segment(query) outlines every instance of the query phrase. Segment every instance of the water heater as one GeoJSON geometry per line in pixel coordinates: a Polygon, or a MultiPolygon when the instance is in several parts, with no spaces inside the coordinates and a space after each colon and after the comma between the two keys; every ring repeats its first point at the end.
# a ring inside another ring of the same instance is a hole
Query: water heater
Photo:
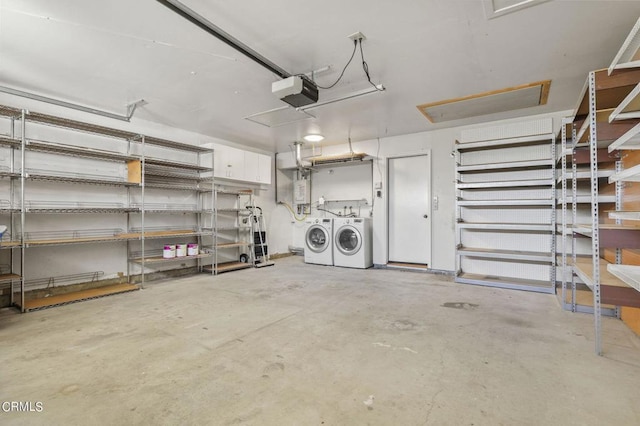
{"type": "Polygon", "coordinates": [[[310,204],[310,181],[303,179],[293,181],[293,201],[294,205],[299,205],[310,204]]]}

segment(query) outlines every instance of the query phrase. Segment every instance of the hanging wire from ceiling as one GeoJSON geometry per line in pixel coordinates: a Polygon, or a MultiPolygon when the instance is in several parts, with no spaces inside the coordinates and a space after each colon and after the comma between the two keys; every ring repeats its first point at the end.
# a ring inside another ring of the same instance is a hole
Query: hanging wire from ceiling
{"type": "Polygon", "coordinates": [[[359,44],[362,62],[363,69],[368,81],[376,90],[377,91],[383,91],[383,89],[381,89],[371,81],[371,77],[370,76],[368,63],[365,61],[363,52],[362,43],[362,38],[359,39],[359,44]]]}
{"type": "Polygon", "coordinates": [[[316,83],[316,86],[321,89],[331,89],[341,80],[344,75],[345,71],[352,61],[355,55],[357,47],[357,40],[354,40],[354,44],[352,53],[348,61],[344,67],[343,67],[342,71],[336,81],[332,84],[328,86],[321,86],[316,83]]]}
{"type": "MultiPolygon", "coordinates": [[[[364,58],[362,43],[363,39],[359,38],[353,40],[354,44],[353,50],[351,55],[345,66],[343,67],[341,72],[338,78],[331,85],[327,86],[322,86],[313,81],[319,89],[330,89],[337,85],[342,79],[346,70],[353,60],[357,49],[359,45],[359,47],[363,70],[366,76],[368,82],[378,91],[385,91],[379,87],[371,81],[371,78],[368,64],[364,58]]],[[[300,76],[306,77],[306,75],[298,74],[300,76]]]]}

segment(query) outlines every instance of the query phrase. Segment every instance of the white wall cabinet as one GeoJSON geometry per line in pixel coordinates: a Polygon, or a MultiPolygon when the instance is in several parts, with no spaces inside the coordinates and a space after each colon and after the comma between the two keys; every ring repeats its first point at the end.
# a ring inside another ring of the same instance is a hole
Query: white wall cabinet
{"type": "Polygon", "coordinates": [[[214,175],[217,178],[239,180],[244,180],[244,151],[236,148],[224,146],[215,146],[214,175]]]}
{"type": "Polygon", "coordinates": [[[245,153],[244,162],[245,180],[262,184],[271,184],[271,157],[266,155],[246,151],[245,153]]]}
{"type": "Polygon", "coordinates": [[[215,160],[214,173],[216,178],[262,184],[271,184],[271,179],[272,158],[270,156],[247,151],[223,145],[215,145],[215,160]]]}

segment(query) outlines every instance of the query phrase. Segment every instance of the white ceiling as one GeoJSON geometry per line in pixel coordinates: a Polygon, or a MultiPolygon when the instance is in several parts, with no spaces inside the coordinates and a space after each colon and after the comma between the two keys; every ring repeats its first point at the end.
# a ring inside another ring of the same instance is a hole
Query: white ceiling
{"type": "MultiPolygon", "coordinates": [[[[185,4],[290,73],[303,73],[330,65],[333,69],[317,77],[318,84],[327,85],[335,80],[354,46],[346,36],[360,30],[368,37],[363,46],[373,82],[385,84],[387,91],[310,110],[317,118],[271,129],[247,120],[243,117],[286,105],[271,94],[271,84],[277,77],[154,0],[55,0],[0,0],[0,84],[118,113],[125,113],[125,105],[142,98],[150,103],[136,111],[136,118],[159,122],[271,151],[283,148],[312,130],[326,135],[326,143],[344,143],[349,137],[356,141],[499,119],[570,109],[574,107],[588,71],[607,67],[640,14],[640,1],[549,1],[520,11],[487,20],[482,0],[323,0],[258,0],[226,1],[182,0],[185,4]],[[553,80],[547,106],[431,125],[417,109],[416,105],[548,79],[553,80]]],[[[319,93],[322,101],[369,87],[358,54],[336,88],[319,93]]]]}

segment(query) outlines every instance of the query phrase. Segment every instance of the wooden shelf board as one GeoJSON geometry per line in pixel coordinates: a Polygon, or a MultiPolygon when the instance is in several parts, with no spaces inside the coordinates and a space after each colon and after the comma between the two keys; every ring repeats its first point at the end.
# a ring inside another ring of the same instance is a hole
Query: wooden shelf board
{"type": "Polygon", "coordinates": [[[615,276],[624,282],[631,287],[640,292],[640,266],[630,265],[624,265],[608,264],[607,267],[608,272],[615,276]]]}
{"type": "Polygon", "coordinates": [[[139,289],[138,285],[128,284],[117,284],[97,288],[84,290],[55,296],[25,301],[24,309],[27,311],[62,305],[90,299],[96,298],[127,292],[134,291],[139,289]]]}
{"type": "MultiPolygon", "coordinates": [[[[593,288],[593,265],[591,259],[578,259],[574,266],[577,270],[577,275],[586,283],[589,288],[593,288]]],[[[609,263],[601,259],[600,262],[600,280],[601,286],[618,287],[624,288],[629,286],[615,276],[608,272],[607,267],[609,263]]]]}
{"type": "Polygon", "coordinates": [[[609,122],[613,122],[615,120],[623,120],[627,118],[639,118],[638,114],[640,111],[640,84],[637,84],[633,89],[620,103],[611,113],[609,117],[609,122]]]}
{"type": "MultiPolygon", "coordinates": [[[[216,272],[219,273],[228,272],[236,270],[244,269],[249,268],[252,266],[250,263],[236,262],[229,262],[223,263],[217,265],[216,272]]],[[[211,272],[212,266],[204,266],[203,270],[211,272]]]]}
{"type": "Polygon", "coordinates": [[[239,243],[224,243],[218,244],[217,243],[216,248],[221,249],[232,248],[243,247],[253,245],[250,243],[241,242],[239,243]]]}
{"type": "Polygon", "coordinates": [[[640,211],[607,211],[608,215],[610,219],[633,220],[640,220],[640,211]]]}
{"type": "MultiPolygon", "coordinates": [[[[607,224],[599,224],[599,230],[613,230],[636,231],[640,231],[640,225],[629,225],[607,224]]],[[[592,234],[590,233],[594,232],[591,224],[578,224],[573,227],[575,232],[592,234]]]]}
{"type": "Polygon", "coordinates": [[[617,149],[628,150],[635,150],[640,149],[640,123],[638,123],[618,138],[612,143],[608,147],[608,151],[611,152],[617,149]]]}
{"type": "Polygon", "coordinates": [[[0,282],[6,282],[20,279],[21,277],[20,275],[14,274],[0,274],[0,282]]]}
{"type": "Polygon", "coordinates": [[[616,173],[609,177],[608,182],[613,183],[618,181],[625,182],[629,181],[630,182],[640,182],[640,164],[624,170],[618,173],[616,173]]]}
{"type": "MultiPolygon", "coordinates": [[[[138,232],[136,233],[123,233],[111,236],[99,236],[89,237],[67,238],[49,239],[39,240],[28,240],[24,243],[29,246],[37,246],[50,245],[67,244],[84,243],[113,242],[140,239],[143,235],[138,232]]],[[[199,235],[198,232],[191,230],[170,230],[166,231],[149,231],[144,234],[145,238],[159,238],[166,237],[189,236],[199,235]]],[[[19,242],[13,245],[19,246],[19,242]]]]}
{"type": "Polygon", "coordinates": [[[0,243],[0,248],[12,248],[19,247],[21,243],[18,241],[3,241],[1,242],[0,243]]]}
{"type": "MultiPolygon", "coordinates": [[[[211,253],[201,254],[188,256],[184,256],[169,258],[163,258],[162,256],[158,256],[146,257],[144,260],[145,263],[158,263],[182,261],[190,260],[194,260],[202,258],[208,258],[214,255],[211,253]]],[[[142,263],[142,258],[131,259],[131,262],[142,263]]]]}
{"type": "MultiPolygon", "coordinates": [[[[596,111],[596,127],[598,147],[602,148],[611,145],[607,141],[611,142],[619,139],[629,132],[639,121],[633,117],[627,117],[627,119],[614,122],[609,121],[610,116],[614,113],[615,109],[611,108],[596,111]]],[[[590,116],[587,116],[584,121],[579,122],[581,125],[576,136],[576,145],[581,144],[588,146],[588,142],[590,138],[590,116]]]]}
{"type": "MultiPolygon", "coordinates": [[[[589,290],[584,290],[576,289],[576,305],[584,306],[593,307],[593,293],[589,290]]],[[[571,304],[571,292],[570,283],[568,283],[565,304],[571,304]]],[[[605,309],[615,309],[614,305],[605,304],[601,304],[601,307],[605,309]]],[[[558,295],[561,299],[561,292],[562,291],[558,290],[558,295]]]]}
{"type": "MultiPolygon", "coordinates": [[[[640,292],[631,287],[608,271],[609,262],[602,259],[600,261],[600,281],[601,303],[621,306],[640,307],[640,292]]],[[[593,266],[591,260],[578,260],[574,266],[574,271],[578,277],[582,279],[589,288],[593,290],[594,285],[593,280],[593,266]]]]}
{"type": "MultiPolygon", "coordinates": [[[[640,69],[635,69],[621,70],[610,76],[607,69],[595,71],[595,81],[597,109],[608,109],[617,107],[620,103],[636,85],[640,80],[640,69]]],[[[575,108],[574,119],[586,117],[589,113],[588,78],[581,93],[577,107],[575,108]]]]}

